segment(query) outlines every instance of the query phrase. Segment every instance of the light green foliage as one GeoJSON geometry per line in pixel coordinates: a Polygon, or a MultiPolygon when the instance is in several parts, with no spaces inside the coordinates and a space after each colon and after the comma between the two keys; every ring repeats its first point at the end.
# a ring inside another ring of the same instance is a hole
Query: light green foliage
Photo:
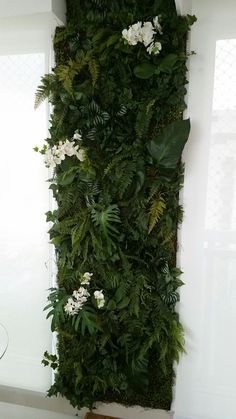
{"type": "Polygon", "coordinates": [[[99,74],[99,69],[97,61],[95,59],[89,52],[85,54],[83,51],[79,51],[76,56],[75,60],[69,59],[66,64],[61,64],[55,69],[55,73],[59,80],[62,84],[64,88],[69,94],[73,96],[73,82],[76,75],[81,73],[87,66],[91,76],[93,86],[97,81],[99,74]]]}
{"type": "Polygon", "coordinates": [[[163,197],[160,194],[152,198],[150,210],[149,229],[149,233],[151,233],[151,232],[158,222],[163,214],[164,211],[166,207],[166,205],[163,197]]]}
{"type": "Polygon", "coordinates": [[[55,75],[53,74],[47,74],[42,77],[41,82],[42,84],[38,86],[35,97],[35,109],[38,108],[41,103],[46,99],[51,99],[51,97],[53,90],[54,90],[53,85],[55,86],[56,82],[55,75]]]}
{"type": "Polygon", "coordinates": [[[55,48],[57,63],[52,75],[45,75],[35,97],[37,106],[47,96],[53,107],[50,124],[50,136],[46,144],[51,147],[66,139],[72,140],[74,133],[79,132],[82,138],[79,145],[86,151],[83,163],[74,156],[65,158],[56,168],[50,187],[57,204],[57,210],[46,214],[50,224],[50,241],[55,245],[58,271],[57,276],[58,289],[51,290],[47,307],[54,331],[58,332],[58,360],[45,355],[44,365],[56,364],[55,382],[49,391],[49,395],[61,395],[69,399],[72,405],[80,408],[84,406],[92,407],[95,401],[114,401],[170,410],[174,374],[173,365],[183,350],[183,330],[174,306],[179,300],[180,272],[176,267],[176,236],[178,225],[182,218],[182,209],[179,204],[179,193],[183,180],[183,167],[181,163],[181,154],[189,132],[189,121],[182,121],[186,79],[185,38],[193,19],[177,17],[174,0],[122,0],[118,2],[107,0],[68,0],[68,26],[57,29],[55,40],[55,48]],[[163,34],[159,37],[163,47],[159,55],[149,55],[143,45],[128,46],[121,37],[122,30],[139,21],[147,21],[160,14],[163,34]],[[81,286],[80,279],[85,272],[94,272],[89,289],[91,294],[83,309],[73,316],[66,314],[64,308],[70,295],[81,286]],[[103,290],[106,305],[99,309],[93,296],[94,290],[103,290]]]}

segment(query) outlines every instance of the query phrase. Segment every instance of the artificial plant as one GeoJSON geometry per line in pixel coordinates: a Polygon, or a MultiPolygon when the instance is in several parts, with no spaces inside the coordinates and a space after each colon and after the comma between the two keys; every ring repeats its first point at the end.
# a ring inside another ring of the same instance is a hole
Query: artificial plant
{"type": "Polygon", "coordinates": [[[50,123],[50,135],[42,151],[47,165],[53,168],[50,186],[58,208],[47,213],[47,220],[51,223],[50,238],[56,249],[57,263],[57,289],[51,289],[47,308],[52,319],[52,330],[58,331],[58,356],[46,354],[43,364],[56,368],[55,381],[48,395],[62,394],[76,407],[92,407],[95,401],[115,401],[130,405],[135,404],[169,410],[172,398],[173,364],[178,360],[184,344],[183,329],[176,310],[181,284],[180,271],[176,266],[176,244],[177,228],[184,215],[178,199],[183,180],[182,150],[188,138],[190,126],[189,120],[183,120],[187,54],[185,49],[186,37],[194,18],[177,16],[173,0],[123,0],[119,1],[101,0],[68,0],[68,26],[58,28],[54,39],[56,63],[52,73],[44,76],[36,94],[36,106],[47,97],[53,108],[50,123]]]}

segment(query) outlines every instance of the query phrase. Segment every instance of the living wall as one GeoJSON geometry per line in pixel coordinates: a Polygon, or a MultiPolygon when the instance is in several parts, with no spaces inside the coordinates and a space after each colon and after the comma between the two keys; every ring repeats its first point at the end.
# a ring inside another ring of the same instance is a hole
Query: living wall
{"type": "Polygon", "coordinates": [[[177,16],[173,0],[68,0],[68,26],[57,29],[55,38],[56,65],[51,74],[44,76],[36,94],[36,106],[47,97],[53,106],[50,134],[41,153],[45,155],[45,164],[54,170],[49,184],[57,203],[57,210],[47,212],[47,220],[51,223],[50,238],[56,249],[58,272],[57,276],[58,288],[51,291],[47,308],[52,319],[52,330],[58,331],[58,356],[45,353],[44,364],[56,369],[55,382],[49,391],[49,395],[62,394],[76,407],[92,407],[95,401],[115,401],[130,405],[134,404],[165,409],[170,408],[174,375],[173,364],[178,360],[184,344],[183,331],[175,307],[179,297],[178,289],[182,284],[180,271],[176,266],[176,238],[178,225],[182,219],[183,212],[179,202],[179,193],[183,180],[182,151],[189,134],[190,123],[182,120],[186,80],[186,35],[195,18],[177,16]]]}

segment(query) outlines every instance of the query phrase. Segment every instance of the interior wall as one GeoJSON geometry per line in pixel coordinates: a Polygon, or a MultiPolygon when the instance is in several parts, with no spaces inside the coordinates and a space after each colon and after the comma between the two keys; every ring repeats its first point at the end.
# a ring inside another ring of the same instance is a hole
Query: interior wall
{"type": "Polygon", "coordinates": [[[192,129],[191,138],[185,150],[184,157],[186,167],[183,200],[185,215],[179,238],[179,260],[184,273],[183,279],[186,285],[182,289],[181,294],[180,315],[185,327],[186,337],[186,351],[177,370],[176,396],[174,405],[175,419],[234,419],[236,415],[235,395],[236,345],[235,319],[236,315],[236,221],[236,104],[236,29],[235,25],[236,7],[235,0],[193,0],[192,11],[198,19],[191,31],[190,50],[194,50],[197,54],[190,59],[188,111],[192,121],[192,129]]]}
{"type": "Polygon", "coordinates": [[[0,0],[0,17],[9,17],[22,16],[34,14],[39,13],[53,12],[61,21],[65,22],[66,4],[65,0],[22,0],[21,1],[17,0],[12,0],[8,1],[4,0],[0,0]]]}

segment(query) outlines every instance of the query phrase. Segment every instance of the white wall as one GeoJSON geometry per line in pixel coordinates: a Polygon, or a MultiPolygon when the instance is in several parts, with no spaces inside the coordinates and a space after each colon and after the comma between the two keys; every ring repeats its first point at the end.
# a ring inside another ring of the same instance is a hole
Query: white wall
{"type": "Polygon", "coordinates": [[[183,358],[177,370],[176,399],[173,408],[176,412],[175,419],[236,419],[235,395],[236,387],[235,375],[236,367],[236,248],[236,83],[236,0],[193,0],[193,12],[198,18],[191,32],[191,50],[195,50],[197,55],[192,57],[190,61],[188,111],[192,121],[191,139],[185,149],[184,158],[186,164],[185,183],[183,194],[185,217],[179,240],[180,251],[179,257],[184,276],[185,285],[181,293],[180,315],[185,326],[187,354],[183,358]]]}
{"type": "Polygon", "coordinates": [[[190,13],[192,6],[192,0],[175,0],[176,6],[176,7],[178,14],[182,15],[186,15],[186,14],[190,13]]]}
{"type": "Polygon", "coordinates": [[[60,20],[64,22],[65,20],[66,7],[65,0],[7,0],[0,0],[0,17],[7,17],[22,16],[34,14],[38,13],[53,12],[60,20]]]}

